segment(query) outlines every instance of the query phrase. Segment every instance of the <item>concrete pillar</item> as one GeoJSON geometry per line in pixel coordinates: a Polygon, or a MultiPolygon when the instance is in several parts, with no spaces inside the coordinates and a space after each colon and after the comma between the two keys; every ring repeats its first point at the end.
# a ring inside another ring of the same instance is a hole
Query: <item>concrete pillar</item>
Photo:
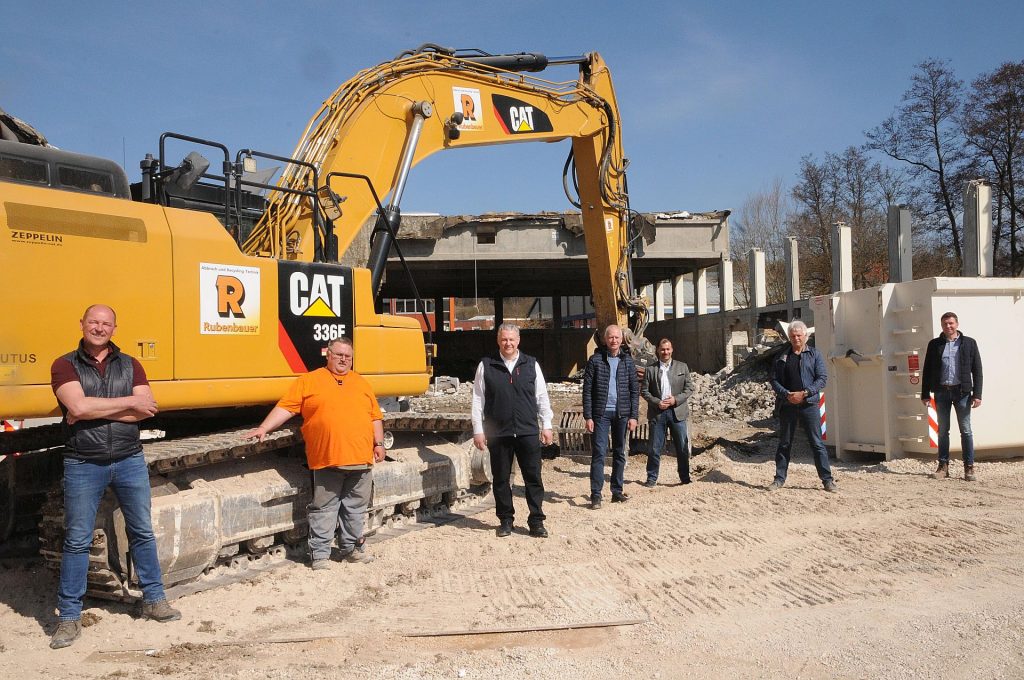
{"type": "Polygon", "coordinates": [[[986,180],[977,179],[967,183],[964,193],[963,248],[963,276],[988,277],[994,273],[991,203],[991,186],[986,180]]]}
{"type": "Polygon", "coordinates": [[[677,276],[672,278],[673,302],[674,318],[685,318],[685,276],[677,276]]]}
{"type": "Polygon", "coordinates": [[[750,288],[750,298],[748,306],[751,308],[760,308],[766,306],[766,273],[765,254],[761,249],[753,248],[748,253],[749,284],[750,288]]]}
{"type": "Polygon", "coordinates": [[[723,254],[720,260],[719,267],[720,311],[726,311],[734,309],[735,303],[733,277],[732,262],[723,254]]]}
{"type": "Polygon", "coordinates": [[[786,246],[785,255],[786,295],[786,301],[791,310],[795,302],[802,298],[801,291],[798,252],[798,240],[794,237],[788,237],[786,246]]]}
{"type": "Polygon", "coordinates": [[[562,298],[561,293],[557,290],[553,292],[552,301],[552,311],[553,329],[559,329],[563,327],[562,298]]]}
{"type": "Polygon", "coordinates": [[[843,222],[837,222],[834,226],[832,232],[832,292],[853,291],[852,266],[852,252],[851,229],[843,222]]]}
{"type": "Polygon", "coordinates": [[[494,323],[495,329],[503,323],[504,323],[503,310],[503,297],[497,296],[494,299],[494,323]]]}
{"type": "Polygon", "coordinates": [[[654,284],[654,321],[661,321],[665,320],[665,316],[667,288],[667,283],[663,281],[654,284]]]}
{"type": "Polygon", "coordinates": [[[889,205],[887,217],[888,238],[889,282],[894,283],[913,281],[912,266],[911,217],[909,208],[905,205],[889,205]]]}
{"type": "Polygon", "coordinates": [[[696,315],[702,315],[707,314],[707,303],[708,299],[707,290],[707,272],[705,268],[701,268],[693,273],[694,283],[694,311],[696,315]]]}
{"type": "Polygon", "coordinates": [[[444,311],[444,303],[446,298],[439,296],[434,299],[434,331],[444,331],[445,327],[445,322],[449,320],[444,311]]]}

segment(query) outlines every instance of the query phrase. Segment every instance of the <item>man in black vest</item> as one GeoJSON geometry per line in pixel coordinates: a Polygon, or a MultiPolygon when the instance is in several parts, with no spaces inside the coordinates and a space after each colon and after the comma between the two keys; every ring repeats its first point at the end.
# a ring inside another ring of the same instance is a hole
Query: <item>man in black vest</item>
{"type": "Polygon", "coordinates": [[[523,478],[527,503],[530,511],[528,520],[530,536],[548,538],[548,533],[544,525],[545,516],[542,510],[544,490],[541,478],[541,451],[538,433],[546,446],[553,442],[553,433],[551,428],[552,414],[545,381],[536,359],[518,351],[520,336],[519,328],[512,324],[502,324],[497,332],[498,354],[481,360],[476,372],[472,394],[472,416],[475,446],[482,451],[486,446],[490,453],[496,513],[499,520],[498,537],[507,537],[512,533],[514,513],[510,480],[513,459],[517,459],[523,478]],[[542,420],[543,432],[538,426],[538,414],[542,420]]]}
{"type": "Polygon", "coordinates": [[[142,617],[164,622],[182,618],[180,612],[170,606],[165,597],[152,522],[149,475],[140,440],[139,422],[156,414],[158,408],[140,362],[121,353],[111,339],[116,327],[116,313],[107,305],[93,305],[86,309],[80,322],[83,336],[77,349],[55,360],[51,368],[51,384],[64,416],[64,517],[65,531],[58,596],[59,624],[51,639],[51,649],[69,647],[81,634],[82,599],[86,591],[89,556],[98,505],[107,487],[113,488],[125,520],[133,564],[143,595],[142,617]]]}

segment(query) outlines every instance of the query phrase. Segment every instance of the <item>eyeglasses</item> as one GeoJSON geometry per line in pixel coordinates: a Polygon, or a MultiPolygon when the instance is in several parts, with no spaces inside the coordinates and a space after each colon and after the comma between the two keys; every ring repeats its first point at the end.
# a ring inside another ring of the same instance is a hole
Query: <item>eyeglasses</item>
{"type": "Polygon", "coordinates": [[[339,353],[328,350],[328,354],[333,357],[341,359],[346,359],[350,361],[353,360],[353,354],[347,353],[339,353]]]}

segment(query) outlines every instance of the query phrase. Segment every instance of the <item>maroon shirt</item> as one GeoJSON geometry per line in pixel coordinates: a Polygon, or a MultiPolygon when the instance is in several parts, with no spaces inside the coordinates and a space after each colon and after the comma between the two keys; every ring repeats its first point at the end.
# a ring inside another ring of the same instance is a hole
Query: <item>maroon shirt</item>
{"type": "MultiPolygon", "coordinates": [[[[70,382],[81,382],[72,363],[62,356],[57,358],[51,366],[51,387],[55,394],[60,386],[70,382]]],[[[133,379],[132,388],[149,384],[144,368],[136,358],[130,357],[133,368],[133,379]]],[[[97,369],[102,378],[105,374],[106,369],[113,352],[108,352],[102,362],[97,362],[93,356],[86,354],[88,359],[97,369]]]]}

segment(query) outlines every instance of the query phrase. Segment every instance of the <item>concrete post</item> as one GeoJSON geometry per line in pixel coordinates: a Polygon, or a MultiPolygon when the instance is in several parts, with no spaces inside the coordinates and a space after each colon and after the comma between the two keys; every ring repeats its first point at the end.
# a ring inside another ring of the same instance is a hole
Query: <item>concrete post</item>
{"type": "Polygon", "coordinates": [[[765,254],[761,249],[753,248],[748,253],[748,261],[750,292],[749,308],[760,308],[767,305],[766,298],[766,273],[765,254]]]}
{"type": "Polygon", "coordinates": [[[801,292],[798,253],[798,240],[794,237],[788,237],[786,246],[785,255],[786,295],[786,301],[792,313],[793,304],[802,298],[801,292]]]}
{"type": "Polygon", "coordinates": [[[661,321],[665,320],[665,299],[667,292],[667,286],[666,282],[662,281],[653,285],[654,299],[654,321],[661,321]]]}
{"type": "Polygon", "coordinates": [[[444,302],[446,298],[439,296],[434,299],[434,332],[440,332],[445,330],[445,324],[448,320],[448,318],[444,311],[444,302]]]}
{"type": "Polygon", "coordinates": [[[677,276],[672,278],[673,302],[673,310],[674,318],[685,318],[685,276],[677,276]]]}
{"type": "Polygon", "coordinates": [[[503,310],[503,297],[497,295],[494,299],[494,323],[495,329],[503,323],[504,323],[503,310]]]}
{"type": "Polygon", "coordinates": [[[967,183],[964,193],[963,248],[963,276],[989,277],[994,273],[991,203],[991,187],[987,181],[978,179],[967,183]]]}
{"type": "Polygon", "coordinates": [[[909,208],[905,205],[889,205],[887,217],[888,239],[889,283],[909,282],[913,280],[912,263],[911,219],[909,208]]]}
{"type": "Polygon", "coordinates": [[[832,292],[841,292],[853,290],[852,268],[852,252],[851,229],[843,222],[838,222],[833,226],[832,237],[832,292]]]}
{"type": "Polygon", "coordinates": [[[732,264],[731,260],[727,259],[724,252],[720,259],[719,268],[720,311],[728,311],[734,309],[735,303],[732,264]]]}
{"type": "Polygon", "coordinates": [[[701,315],[707,314],[707,303],[708,299],[707,288],[707,273],[705,268],[701,268],[693,273],[694,281],[694,314],[701,315]]]}

